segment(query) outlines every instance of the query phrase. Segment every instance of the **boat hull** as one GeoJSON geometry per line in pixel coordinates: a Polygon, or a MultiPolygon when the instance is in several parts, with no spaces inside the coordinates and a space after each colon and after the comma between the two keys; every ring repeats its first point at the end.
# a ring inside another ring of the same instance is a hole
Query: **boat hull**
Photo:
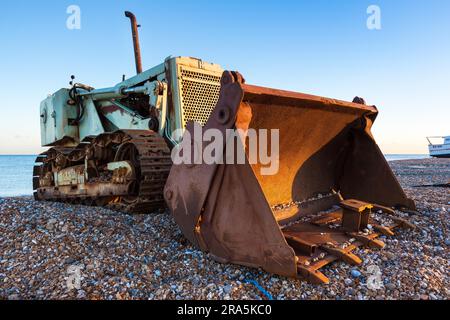
{"type": "Polygon", "coordinates": [[[446,154],[438,155],[431,155],[431,157],[436,158],[450,158],[450,153],[446,154]]]}
{"type": "MultiPolygon", "coordinates": [[[[429,149],[430,156],[436,158],[450,158],[450,136],[446,136],[448,137],[440,137],[441,138],[439,139],[444,139],[444,143],[442,144],[433,144],[431,141],[432,137],[428,138],[429,142],[430,142],[429,149]]],[[[439,137],[433,137],[435,138],[439,138],[439,137]]]]}

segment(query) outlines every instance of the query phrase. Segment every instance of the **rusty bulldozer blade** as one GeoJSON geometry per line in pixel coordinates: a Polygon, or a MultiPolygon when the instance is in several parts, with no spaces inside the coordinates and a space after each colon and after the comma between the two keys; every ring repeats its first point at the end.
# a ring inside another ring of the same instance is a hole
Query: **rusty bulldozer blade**
{"type": "MultiPolygon", "coordinates": [[[[382,234],[392,235],[397,223],[387,226],[378,225],[372,218],[372,210],[381,206],[385,208],[408,208],[415,211],[415,203],[406,196],[371,134],[371,128],[378,114],[376,107],[361,104],[362,100],[353,103],[298,93],[270,89],[245,84],[242,76],[235,72],[224,72],[219,101],[203,129],[217,129],[226,137],[226,129],[279,129],[279,171],[272,175],[262,175],[266,163],[250,163],[250,150],[245,146],[247,158],[245,164],[177,164],[173,166],[165,189],[165,199],[176,221],[187,238],[198,247],[222,263],[233,263],[253,267],[260,267],[267,271],[284,276],[298,278],[303,277],[314,283],[328,283],[328,279],[319,269],[336,260],[359,265],[363,261],[352,252],[358,247],[383,248],[384,243],[376,239],[382,234]]],[[[194,124],[189,122],[184,140],[194,136],[194,124]]],[[[211,142],[201,142],[200,149],[205,150],[211,142]]],[[[226,138],[222,150],[225,158],[226,138]]]]}

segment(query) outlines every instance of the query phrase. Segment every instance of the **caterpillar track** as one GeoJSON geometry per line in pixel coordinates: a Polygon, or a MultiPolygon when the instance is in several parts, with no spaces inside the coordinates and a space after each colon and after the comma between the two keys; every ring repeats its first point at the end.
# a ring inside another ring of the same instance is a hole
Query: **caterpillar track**
{"type": "Polygon", "coordinates": [[[115,210],[133,214],[142,213],[149,213],[165,208],[163,190],[172,165],[170,154],[170,150],[162,137],[152,131],[136,130],[123,130],[112,133],[107,133],[94,137],[88,137],[84,141],[74,148],[60,147],[53,148],[38,156],[34,169],[33,187],[36,200],[56,201],[68,203],[107,207],[115,210]]]}

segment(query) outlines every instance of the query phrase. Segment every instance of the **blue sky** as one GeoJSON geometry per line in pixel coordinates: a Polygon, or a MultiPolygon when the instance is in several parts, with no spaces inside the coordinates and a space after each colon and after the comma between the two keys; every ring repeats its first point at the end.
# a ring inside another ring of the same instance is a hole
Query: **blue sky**
{"type": "Polygon", "coordinates": [[[2,3],[0,14],[0,99],[1,103],[0,132],[0,154],[30,154],[40,152],[39,104],[48,94],[68,85],[70,75],[75,73],[78,81],[97,87],[111,86],[120,81],[122,73],[131,76],[134,72],[133,56],[129,22],[123,15],[124,9],[135,12],[142,27],[140,31],[144,67],[149,68],[160,63],[169,55],[192,56],[220,64],[227,69],[239,70],[246,78],[248,83],[350,100],[358,94],[379,107],[380,115],[373,131],[383,151],[387,153],[427,153],[427,135],[449,135],[450,101],[450,1],[444,0],[415,1],[391,0],[237,1],[141,1],[110,0],[34,1],[15,0],[2,3]],[[373,4],[381,8],[382,30],[370,30],[366,28],[367,8],[373,4]],[[67,7],[73,4],[81,8],[81,30],[66,29],[67,7]]]}

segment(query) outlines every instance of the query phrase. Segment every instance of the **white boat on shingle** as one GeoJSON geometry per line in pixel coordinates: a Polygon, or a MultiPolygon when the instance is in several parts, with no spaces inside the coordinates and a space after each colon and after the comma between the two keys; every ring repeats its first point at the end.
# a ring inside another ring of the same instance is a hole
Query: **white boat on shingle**
{"type": "Polygon", "coordinates": [[[445,136],[447,137],[427,137],[427,139],[429,143],[429,148],[430,156],[440,158],[450,158],[450,136],[445,136]],[[434,139],[440,139],[444,141],[443,144],[439,144],[433,143],[434,139]]]}

